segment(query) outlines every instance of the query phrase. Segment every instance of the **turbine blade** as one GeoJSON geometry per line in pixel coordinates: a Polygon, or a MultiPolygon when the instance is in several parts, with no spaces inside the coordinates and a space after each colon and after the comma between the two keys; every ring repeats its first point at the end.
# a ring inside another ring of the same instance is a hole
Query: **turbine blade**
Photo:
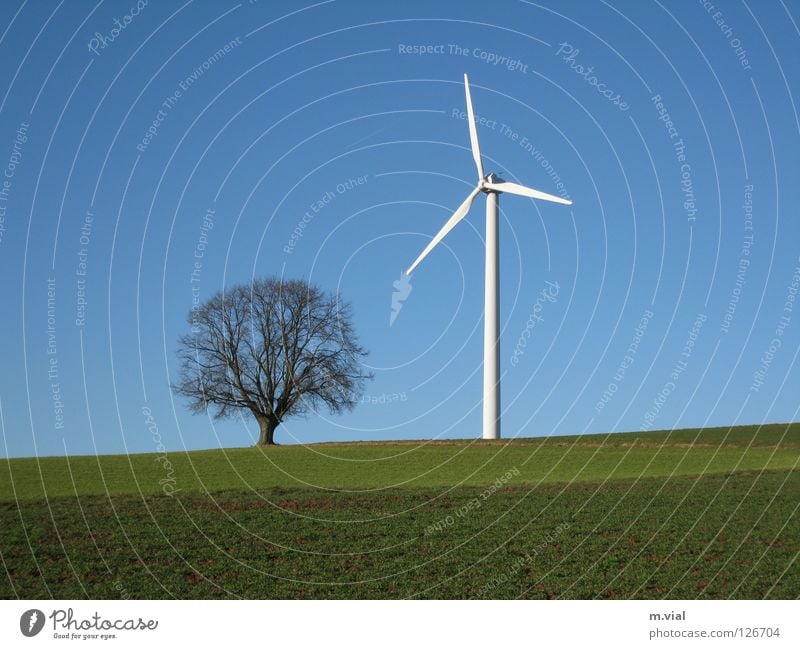
{"type": "Polygon", "coordinates": [[[478,177],[479,181],[484,178],[484,174],[480,152],[477,132],[467,74],[464,75],[466,99],[471,146],[473,157],[475,161],[478,173],[478,177]]]}
{"type": "Polygon", "coordinates": [[[483,185],[487,188],[504,193],[507,193],[549,201],[571,206],[572,201],[561,197],[549,194],[518,184],[502,181],[504,182],[487,182],[483,185]]]}
{"type": "Polygon", "coordinates": [[[465,217],[469,210],[474,199],[480,191],[480,187],[476,187],[453,214],[437,234],[433,238],[423,251],[408,269],[405,275],[410,275],[413,271],[429,253],[444,237],[448,232],[454,228],[457,223],[465,217]]]}

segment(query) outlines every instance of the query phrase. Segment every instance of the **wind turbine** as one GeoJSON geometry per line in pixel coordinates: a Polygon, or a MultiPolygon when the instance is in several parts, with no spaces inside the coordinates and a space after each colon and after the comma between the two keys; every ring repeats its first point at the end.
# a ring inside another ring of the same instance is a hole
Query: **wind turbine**
{"type": "Polygon", "coordinates": [[[500,373],[499,304],[499,197],[502,192],[569,205],[572,201],[521,185],[505,181],[493,173],[484,175],[468,79],[465,73],[464,79],[471,147],[478,174],[478,184],[408,269],[405,275],[410,275],[435,246],[466,216],[476,196],[482,192],[486,194],[485,281],[484,330],[484,356],[483,439],[500,439],[500,373]]]}

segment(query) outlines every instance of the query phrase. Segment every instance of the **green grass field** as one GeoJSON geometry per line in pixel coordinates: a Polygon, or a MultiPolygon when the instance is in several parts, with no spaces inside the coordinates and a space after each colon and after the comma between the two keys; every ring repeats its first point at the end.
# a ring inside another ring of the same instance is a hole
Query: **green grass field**
{"type": "Polygon", "coordinates": [[[800,425],[530,439],[491,443],[473,441],[328,444],[145,455],[0,460],[0,597],[47,598],[217,598],[357,598],[412,597],[435,598],[797,598],[800,594],[800,425]]]}

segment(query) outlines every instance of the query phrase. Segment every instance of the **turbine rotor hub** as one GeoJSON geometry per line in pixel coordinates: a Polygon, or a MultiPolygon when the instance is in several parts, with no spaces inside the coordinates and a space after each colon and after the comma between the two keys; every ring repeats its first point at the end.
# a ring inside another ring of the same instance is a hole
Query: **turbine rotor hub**
{"type": "Polygon", "coordinates": [[[500,183],[504,180],[495,173],[490,173],[485,176],[481,180],[479,184],[481,191],[488,193],[495,192],[495,190],[490,189],[486,188],[486,183],[500,183]]]}

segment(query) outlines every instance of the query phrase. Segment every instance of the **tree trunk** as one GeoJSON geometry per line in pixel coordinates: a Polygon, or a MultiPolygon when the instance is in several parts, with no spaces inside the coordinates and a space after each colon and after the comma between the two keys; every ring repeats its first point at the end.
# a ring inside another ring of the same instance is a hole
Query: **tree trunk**
{"type": "Polygon", "coordinates": [[[262,446],[274,445],[274,433],[280,422],[275,416],[257,416],[258,424],[259,422],[260,432],[258,446],[262,446]]]}

